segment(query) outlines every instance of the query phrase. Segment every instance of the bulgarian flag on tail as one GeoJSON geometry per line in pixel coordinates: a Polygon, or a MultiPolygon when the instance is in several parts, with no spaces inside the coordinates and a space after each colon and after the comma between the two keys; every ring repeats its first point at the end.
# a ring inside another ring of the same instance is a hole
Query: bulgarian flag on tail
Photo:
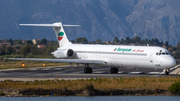
{"type": "Polygon", "coordinates": [[[58,40],[61,41],[63,37],[64,33],[65,32],[60,32],[58,35],[58,40]]]}

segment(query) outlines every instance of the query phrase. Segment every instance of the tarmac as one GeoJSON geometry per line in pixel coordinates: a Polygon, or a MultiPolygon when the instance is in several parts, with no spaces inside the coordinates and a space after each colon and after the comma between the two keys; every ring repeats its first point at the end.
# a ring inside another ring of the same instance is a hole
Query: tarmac
{"type": "Polygon", "coordinates": [[[57,79],[62,80],[62,79],[67,80],[87,79],[93,78],[104,77],[112,77],[110,78],[117,77],[137,77],[144,76],[153,77],[172,76],[180,76],[180,65],[177,65],[170,69],[171,70],[169,75],[164,75],[163,70],[161,69],[156,70],[154,69],[149,69],[139,68],[137,71],[137,68],[119,68],[119,70],[118,74],[110,74],[110,67],[92,67],[93,71],[93,73],[91,74],[86,74],[83,72],[84,70],[83,66],[69,65],[67,66],[61,66],[43,67],[36,67],[28,68],[10,69],[4,69],[0,70],[0,81],[8,80],[19,81],[25,81],[44,80],[53,80],[57,79]]]}

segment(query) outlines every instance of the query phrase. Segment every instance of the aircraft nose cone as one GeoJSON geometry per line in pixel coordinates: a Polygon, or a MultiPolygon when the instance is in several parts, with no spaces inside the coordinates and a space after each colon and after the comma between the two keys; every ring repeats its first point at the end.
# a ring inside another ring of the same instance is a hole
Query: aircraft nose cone
{"type": "Polygon", "coordinates": [[[173,57],[172,63],[171,61],[173,67],[174,66],[176,65],[176,61],[173,57]]]}
{"type": "Polygon", "coordinates": [[[176,61],[172,56],[170,57],[169,57],[163,60],[163,62],[161,66],[165,69],[171,68],[176,65],[176,61]]]}
{"type": "Polygon", "coordinates": [[[176,65],[176,61],[172,56],[170,60],[169,58],[168,61],[167,60],[169,67],[172,67],[176,65]]]}

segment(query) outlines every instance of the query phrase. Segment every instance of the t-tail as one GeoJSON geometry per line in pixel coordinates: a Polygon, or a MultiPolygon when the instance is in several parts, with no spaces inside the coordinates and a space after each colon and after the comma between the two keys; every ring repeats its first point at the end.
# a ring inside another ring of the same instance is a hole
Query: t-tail
{"type": "Polygon", "coordinates": [[[43,27],[53,27],[56,37],[58,41],[60,47],[64,46],[65,45],[71,44],[71,42],[69,42],[69,41],[64,30],[64,28],[73,27],[78,27],[81,25],[62,25],[62,23],[60,22],[56,22],[58,23],[48,24],[20,24],[20,26],[28,26],[43,27]]]}

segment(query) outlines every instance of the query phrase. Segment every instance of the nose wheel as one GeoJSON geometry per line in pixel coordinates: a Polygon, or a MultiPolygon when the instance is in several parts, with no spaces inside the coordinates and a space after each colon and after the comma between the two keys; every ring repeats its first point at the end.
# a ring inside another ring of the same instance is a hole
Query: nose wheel
{"type": "Polygon", "coordinates": [[[84,73],[92,73],[92,68],[88,66],[90,65],[88,64],[87,63],[84,67],[84,73]]]}
{"type": "Polygon", "coordinates": [[[169,71],[171,71],[169,69],[165,69],[163,70],[165,74],[165,75],[169,75],[169,71]]]}
{"type": "Polygon", "coordinates": [[[110,69],[110,73],[113,74],[117,74],[118,72],[118,68],[114,67],[110,69]]]}

